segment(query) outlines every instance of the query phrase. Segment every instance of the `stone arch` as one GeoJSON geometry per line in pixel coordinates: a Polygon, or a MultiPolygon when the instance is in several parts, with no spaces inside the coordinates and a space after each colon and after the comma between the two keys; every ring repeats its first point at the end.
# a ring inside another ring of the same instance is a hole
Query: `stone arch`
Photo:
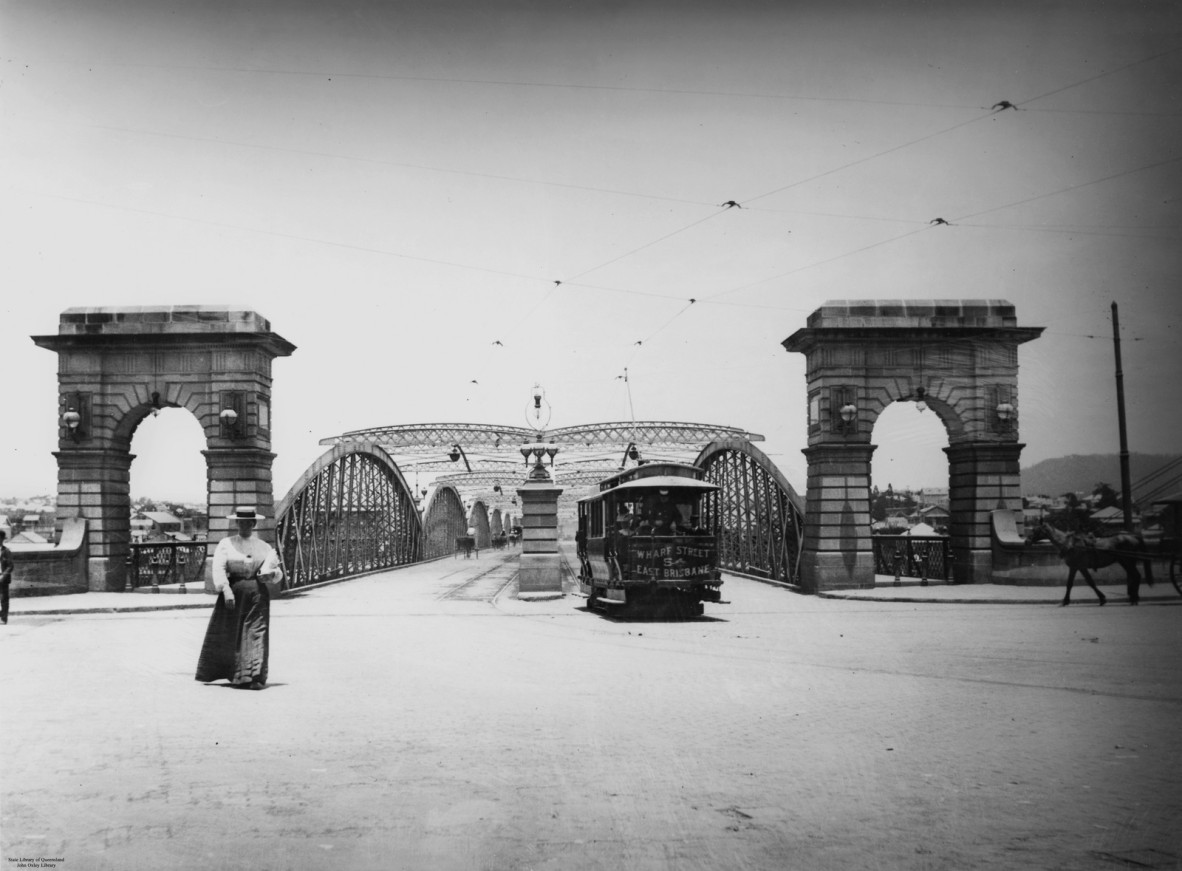
{"type": "Polygon", "coordinates": [[[693,464],[703,469],[703,478],[721,488],[709,500],[709,511],[714,516],[703,519],[719,531],[719,565],[729,570],[798,586],[804,502],[769,457],[745,438],[729,437],[714,440],[700,452],[693,464]]]}
{"type": "Polygon", "coordinates": [[[454,553],[456,549],[456,539],[466,534],[468,524],[462,498],[459,492],[453,485],[445,484],[437,486],[423,510],[424,546],[424,559],[432,559],[454,553]]]}
{"type": "Polygon", "coordinates": [[[923,401],[940,417],[949,435],[950,538],[957,583],[988,581],[992,567],[990,512],[998,508],[1020,509],[1018,421],[1018,345],[1039,337],[1043,327],[1018,327],[1014,306],[1003,300],[867,300],[828,302],[808,317],[807,326],[783,341],[785,349],[806,355],[808,449],[808,482],[801,584],[808,590],[874,586],[874,567],[869,523],[871,431],[883,409],[895,401],[923,401]]]}
{"type": "Polygon", "coordinates": [[[383,449],[371,443],[340,443],[329,450],[308,468],[280,502],[276,511],[276,547],[283,559],[287,588],[298,587],[418,562],[422,557],[422,522],[411,489],[395,463],[383,449]]]}
{"type": "MultiPolygon", "coordinates": [[[[191,412],[205,432],[209,539],[213,543],[231,530],[227,516],[236,505],[255,505],[268,519],[273,517],[271,430],[271,369],[274,358],[291,354],[296,347],[272,331],[269,322],[254,312],[228,306],[72,308],[62,313],[57,335],[33,336],[35,344],[58,353],[58,525],[75,516],[88,521],[88,589],[123,590],[130,537],[130,442],[135,429],[154,408],[179,407],[191,412]]],[[[262,521],[260,531],[266,536],[275,521],[262,521]]]]}

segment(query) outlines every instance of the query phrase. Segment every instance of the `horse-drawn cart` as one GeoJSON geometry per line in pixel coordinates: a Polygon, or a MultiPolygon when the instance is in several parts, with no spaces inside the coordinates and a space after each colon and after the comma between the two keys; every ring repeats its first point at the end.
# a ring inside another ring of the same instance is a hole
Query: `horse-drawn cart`
{"type": "Polygon", "coordinates": [[[1056,547],[1068,570],[1065,596],[1062,604],[1069,605],[1074,579],[1078,571],[1097,596],[1102,606],[1106,600],[1089,571],[1117,564],[1125,570],[1130,604],[1138,604],[1143,568],[1145,580],[1152,585],[1154,564],[1168,568],[1170,580],[1176,591],[1182,596],[1182,494],[1152,502],[1157,508],[1158,522],[1138,533],[1122,531],[1109,535],[1102,535],[1086,532],[1061,530],[1047,522],[1039,524],[1031,540],[1049,539],[1056,547]]]}
{"type": "Polygon", "coordinates": [[[1160,556],[1169,562],[1169,577],[1176,590],[1182,596],[1182,493],[1159,500],[1155,500],[1152,504],[1160,509],[1158,513],[1161,533],[1155,549],[1160,556]]]}

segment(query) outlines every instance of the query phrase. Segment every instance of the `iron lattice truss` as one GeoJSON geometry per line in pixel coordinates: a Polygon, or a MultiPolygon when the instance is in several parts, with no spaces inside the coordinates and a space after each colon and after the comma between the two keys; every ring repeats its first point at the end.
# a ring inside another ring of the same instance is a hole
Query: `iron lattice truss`
{"type": "Polygon", "coordinates": [[[394,425],[356,430],[321,440],[321,445],[337,445],[360,442],[378,445],[390,455],[404,472],[449,473],[437,476],[434,481],[454,485],[466,499],[491,492],[493,486],[501,485],[510,497],[513,488],[523,480],[528,470],[519,448],[524,443],[551,442],[559,449],[553,469],[557,484],[586,488],[637,459],[628,454],[633,448],[640,458],[691,463],[704,446],[718,439],[738,438],[752,442],[763,441],[763,436],[732,427],[695,423],[660,421],[598,423],[544,430],[486,424],[450,423],[394,425]]]}
{"type": "Polygon", "coordinates": [[[466,534],[467,520],[460,495],[453,487],[439,487],[424,509],[423,522],[424,536],[423,559],[432,559],[454,553],[456,539],[466,534]]]}
{"type": "Polygon", "coordinates": [[[333,459],[306,481],[277,519],[276,540],[285,568],[288,587],[297,587],[415,562],[422,558],[421,523],[414,501],[396,471],[368,453],[346,453],[333,459]]]}
{"type": "Polygon", "coordinates": [[[799,561],[804,518],[802,501],[766,456],[749,445],[740,446],[730,443],[718,449],[705,451],[699,461],[704,470],[704,479],[721,487],[709,499],[707,509],[709,521],[718,534],[719,563],[723,569],[792,584],[799,584],[799,561]]]}

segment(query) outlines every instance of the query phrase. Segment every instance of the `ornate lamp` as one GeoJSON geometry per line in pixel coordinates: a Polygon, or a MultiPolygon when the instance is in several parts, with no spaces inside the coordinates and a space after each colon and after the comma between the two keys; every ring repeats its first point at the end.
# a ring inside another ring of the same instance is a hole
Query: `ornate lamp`
{"type": "Polygon", "coordinates": [[[857,406],[851,402],[847,402],[839,408],[839,414],[841,421],[841,431],[846,434],[856,432],[857,428],[857,415],[858,411],[857,406]]]}
{"type": "Polygon", "coordinates": [[[448,455],[450,460],[456,463],[459,459],[463,458],[465,465],[467,471],[471,473],[472,469],[468,459],[461,446],[458,444],[453,444],[452,448],[448,455]]]}
{"type": "Polygon", "coordinates": [[[924,387],[920,386],[916,390],[915,394],[916,398],[916,406],[919,411],[922,412],[926,410],[928,406],[925,400],[926,395],[926,391],[924,387]]]}
{"type": "Polygon", "coordinates": [[[83,434],[80,429],[81,419],[81,415],[71,407],[62,416],[62,422],[66,427],[70,438],[76,442],[80,440],[83,434]]]}

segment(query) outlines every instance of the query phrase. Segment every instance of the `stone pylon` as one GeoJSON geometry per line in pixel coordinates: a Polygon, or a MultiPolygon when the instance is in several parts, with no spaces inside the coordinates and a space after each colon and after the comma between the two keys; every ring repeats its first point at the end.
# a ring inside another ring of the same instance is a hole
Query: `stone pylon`
{"type": "Polygon", "coordinates": [[[519,573],[519,594],[526,596],[542,594],[562,595],[561,559],[558,549],[558,498],[564,489],[556,486],[539,458],[527,479],[516,491],[521,501],[522,548],[519,573]]]}

